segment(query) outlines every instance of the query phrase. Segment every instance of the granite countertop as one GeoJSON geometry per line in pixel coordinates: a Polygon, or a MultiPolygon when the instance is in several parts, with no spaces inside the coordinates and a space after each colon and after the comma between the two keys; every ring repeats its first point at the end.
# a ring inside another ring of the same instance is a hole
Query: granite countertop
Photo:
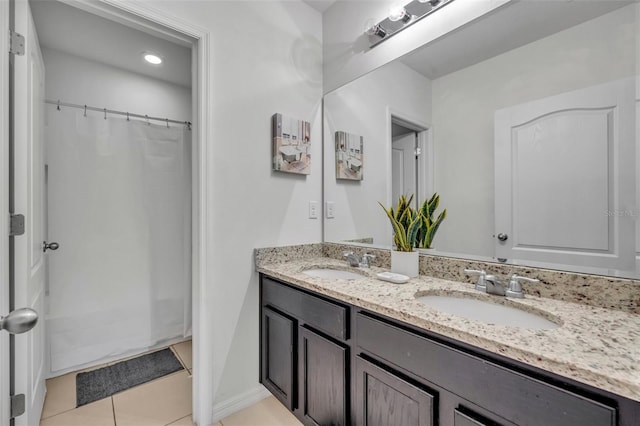
{"type": "Polygon", "coordinates": [[[348,267],[345,262],[325,257],[309,257],[298,259],[290,259],[284,263],[262,263],[257,267],[257,271],[319,293],[466,343],[640,402],[640,315],[574,303],[525,295],[525,299],[508,299],[478,292],[469,284],[424,276],[412,279],[407,284],[393,284],[376,279],[374,274],[387,270],[373,267],[369,270],[348,267]],[[447,295],[453,292],[512,306],[541,315],[562,325],[556,329],[533,330],[482,323],[439,312],[415,300],[416,295],[440,294],[447,295]],[[350,280],[325,279],[308,276],[301,271],[315,267],[330,267],[362,273],[362,279],[350,280]]]}

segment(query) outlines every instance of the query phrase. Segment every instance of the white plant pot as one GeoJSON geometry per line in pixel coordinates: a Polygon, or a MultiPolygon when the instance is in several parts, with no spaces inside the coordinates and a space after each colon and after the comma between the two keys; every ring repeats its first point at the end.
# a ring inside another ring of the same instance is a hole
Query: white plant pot
{"type": "Polygon", "coordinates": [[[419,251],[408,252],[404,252],[393,250],[391,252],[391,272],[402,274],[410,277],[411,278],[417,277],[419,273],[419,251]]]}

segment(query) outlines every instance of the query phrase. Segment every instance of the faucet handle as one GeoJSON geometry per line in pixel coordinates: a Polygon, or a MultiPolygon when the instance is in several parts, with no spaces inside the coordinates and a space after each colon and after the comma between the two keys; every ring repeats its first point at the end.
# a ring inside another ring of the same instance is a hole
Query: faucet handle
{"type": "Polygon", "coordinates": [[[485,281],[487,276],[486,271],[482,270],[481,270],[464,269],[464,272],[469,275],[477,275],[478,277],[477,281],[475,285],[475,289],[484,292],[486,292],[486,283],[485,281]]]}
{"type": "Polygon", "coordinates": [[[364,253],[361,259],[360,266],[363,267],[367,268],[370,267],[371,261],[375,259],[377,257],[374,255],[370,255],[372,254],[364,253]]]}
{"type": "Polygon", "coordinates": [[[506,293],[506,297],[523,298],[524,296],[522,291],[521,282],[537,283],[540,282],[538,279],[535,279],[517,275],[518,274],[513,274],[510,279],[509,283],[509,287],[506,293]]]}

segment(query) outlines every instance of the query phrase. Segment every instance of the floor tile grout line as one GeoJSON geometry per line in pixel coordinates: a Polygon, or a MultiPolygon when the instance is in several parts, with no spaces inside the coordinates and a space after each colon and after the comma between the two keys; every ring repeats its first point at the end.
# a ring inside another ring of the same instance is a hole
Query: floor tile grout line
{"type": "Polygon", "coordinates": [[[113,397],[113,396],[110,397],[112,405],[113,420],[114,426],[117,426],[116,414],[115,411],[115,403],[113,397]]]}
{"type": "Polygon", "coordinates": [[[177,357],[180,363],[183,367],[184,369],[188,370],[181,356],[178,351],[173,347],[176,345],[173,345],[170,347],[175,356],[177,357]]]}
{"type": "MultiPolygon", "coordinates": [[[[170,347],[171,349],[177,357],[184,369],[189,370],[189,368],[187,367],[185,362],[177,349],[175,349],[175,346],[177,345],[171,345],[170,347]]],[[[183,341],[182,343],[184,343],[183,341]]]]}
{"type": "Polygon", "coordinates": [[[49,419],[74,410],[79,408],[80,407],[75,407],[66,410],[46,417],[41,417],[40,421],[44,420],[49,419]]]}

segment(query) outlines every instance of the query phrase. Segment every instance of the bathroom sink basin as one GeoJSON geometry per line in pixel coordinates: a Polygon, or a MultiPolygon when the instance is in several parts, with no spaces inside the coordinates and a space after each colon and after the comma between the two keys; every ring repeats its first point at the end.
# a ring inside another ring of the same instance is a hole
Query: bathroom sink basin
{"type": "Polygon", "coordinates": [[[537,330],[552,329],[558,328],[559,325],[539,315],[521,310],[517,308],[493,303],[477,299],[448,296],[434,295],[416,297],[417,301],[437,310],[443,312],[465,318],[485,323],[506,326],[524,328],[537,330]]]}
{"type": "Polygon", "coordinates": [[[314,277],[327,279],[331,279],[352,280],[363,278],[363,275],[356,273],[339,269],[325,268],[313,268],[302,271],[305,274],[314,277]]]}

